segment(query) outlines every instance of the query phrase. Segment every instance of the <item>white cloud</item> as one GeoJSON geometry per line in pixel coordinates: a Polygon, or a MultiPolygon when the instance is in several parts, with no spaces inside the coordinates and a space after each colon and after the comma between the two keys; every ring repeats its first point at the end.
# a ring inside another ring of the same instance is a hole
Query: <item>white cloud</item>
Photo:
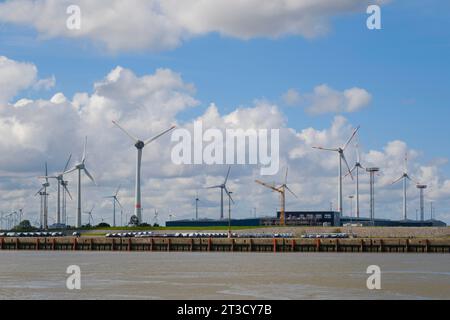
{"type": "Polygon", "coordinates": [[[368,106],[372,98],[370,93],[364,89],[354,87],[341,92],[334,89],[325,84],[323,84],[315,87],[313,93],[304,95],[307,102],[306,111],[311,114],[315,115],[329,113],[349,113],[358,111],[368,106]]]}
{"type": "Polygon", "coordinates": [[[28,87],[35,82],[37,75],[37,68],[33,64],[29,63],[19,62],[12,60],[0,55],[0,103],[8,102],[12,98],[20,91],[28,87]]]}
{"type": "Polygon", "coordinates": [[[269,37],[274,38],[286,35],[297,35],[305,37],[314,37],[326,33],[329,28],[329,22],[334,16],[351,13],[365,14],[365,10],[369,4],[385,4],[386,0],[347,0],[343,1],[323,0],[185,0],[151,0],[147,1],[130,0],[125,3],[120,0],[101,1],[79,0],[14,0],[0,3],[0,21],[33,26],[43,38],[62,37],[88,39],[101,44],[111,51],[129,51],[146,49],[155,50],[171,49],[178,46],[184,41],[190,38],[214,32],[227,36],[243,39],[259,37],[269,37]],[[81,30],[67,30],[66,25],[66,8],[72,4],[80,5],[82,16],[81,30]]]}
{"type": "Polygon", "coordinates": [[[293,106],[298,105],[301,101],[302,99],[300,93],[296,90],[291,88],[282,95],[282,99],[285,104],[289,106],[293,106]]]}
{"type": "MultiPolygon", "coordinates": [[[[100,203],[93,215],[98,223],[101,216],[108,222],[112,222],[110,201],[103,200],[103,196],[111,194],[120,183],[123,187],[119,197],[129,217],[133,206],[135,159],[135,148],[126,136],[111,124],[111,120],[116,120],[137,136],[147,138],[175,123],[180,127],[192,129],[194,120],[203,120],[205,127],[228,128],[280,128],[280,165],[289,165],[289,184],[299,198],[288,197],[287,209],[328,209],[330,201],[336,202],[337,158],[334,154],[312,150],[312,145],[336,146],[344,143],[354,127],[345,118],[337,115],[330,127],[320,130],[311,127],[296,131],[289,127],[288,120],[276,105],[268,101],[256,100],[249,106],[242,106],[227,114],[221,114],[218,107],[212,104],[196,119],[177,119],[181,111],[198,106],[194,85],[186,82],[180,74],[168,69],[161,69],[139,77],[132,70],[117,67],[95,84],[92,92],[80,92],[70,98],[59,92],[49,100],[33,100],[22,99],[13,104],[2,103],[0,109],[0,200],[0,210],[5,211],[25,207],[25,215],[35,222],[40,200],[34,196],[39,186],[38,175],[42,174],[44,161],[48,161],[51,173],[62,169],[70,152],[76,161],[81,155],[84,136],[88,136],[88,150],[87,165],[100,185],[96,187],[85,179],[83,183],[83,206],[88,207],[93,203],[100,203]]],[[[198,190],[202,203],[200,217],[217,217],[219,213],[219,193],[215,190],[204,190],[205,186],[216,184],[222,180],[226,170],[225,166],[176,166],[170,160],[171,147],[169,137],[164,137],[144,149],[142,173],[144,218],[150,222],[155,207],[160,213],[160,222],[167,220],[169,210],[179,218],[193,218],[195,194],[198,190]]],[[[389,185],[402,173],[404,153],[409,152],[409,173],[416,179],[431,186],[426,193],[427,200],[432,199],[438,202],[440,207],[449,207],[450,182],[439,170],[445,162],[441,159],[422,164],[420,151],[411,150],[404,141],[392,140],[379,150],[365,150],[362,144],[362,163],[382,167],[381,175],[377,177],[376,196],[378,217],[401,218],[401,186],[389,185]]],[[[278,196],[254,183],[254,178],[260,178],[257,166],[236,166],[232,170],[230,185],[236,201],[232,214],[238,217],[247,217],[255,205],[259,214],[273,215],[279,204],[278,196]]],[[[362,214],[368,216],[368,177],[364,173],[361,178],[362,214]]],[[[418,192],[411,183],[408,190],[411,217],[418,202],[418,192]]],[[[55,190],[53,184],[50,190],[50,216],[55,210],[55,190]]],[[[344,184],[344,194],[353,194],[354,184],[347,178],[344,184]]],[[[76,176],[68,176],[70,190],[75,194],[76,176]]],[[[68,212],[74,223],[75,201],[69,203],[68,212]]],[[[353,145],[346,154],[351,164],[355,159],[353,145]]],[[[281,181],[283,171],[267,181],[281,181]]],[[[439,213],[439,217],[445,218],[445,212],[439,213]]]]}
{"type": "Polygon", "coordinates": [[[289,106],[304,106],[306,111],[310,114],[315,115],[330,113],[350,113],[359,111],[369,105],[372,99],[371,95],[367,90],[355,87],[342,91],[338,91],[324,84],[315,87],[312,93],[301,94],[295,89],[290,89],[282,95],[282,101],[289,106]]]}
{"type": "Polygon", "coordinates": [[[54,75],[51,76],[51,77],[43,79],[38,80],[34,85],[33,88],[36,90],[49,90],[53,88],[56,84],[56,79],[54,75]]]}

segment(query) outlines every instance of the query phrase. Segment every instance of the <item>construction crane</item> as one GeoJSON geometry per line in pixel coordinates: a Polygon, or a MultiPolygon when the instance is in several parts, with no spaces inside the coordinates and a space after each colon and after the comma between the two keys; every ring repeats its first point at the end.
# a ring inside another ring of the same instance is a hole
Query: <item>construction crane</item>
{"type": "Polygon", "coordinates": [[[280,225],[284,226],[285,224],[286,226],[285,219],[285,206],[286,190],[287,190],[293,195],[297,198],[297,197],[293,191],[287,186],[287,183],[288,169],[286,169],[285,179],[284,183],[277,187],[274,185],[270,185],[266,183],[259,180],[255,180],[255,182],[274,191],[279,193],[280,195],[281,206],[280,211],[280,225]]]}

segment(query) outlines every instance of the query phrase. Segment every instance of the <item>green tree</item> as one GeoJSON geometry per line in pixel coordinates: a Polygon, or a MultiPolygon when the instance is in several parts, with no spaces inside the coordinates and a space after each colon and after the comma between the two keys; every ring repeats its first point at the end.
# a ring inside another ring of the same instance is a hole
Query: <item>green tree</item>
{"type": "Polygon", "coordinates": [[[32,231],[36,229],[31,225],[31,224],[29,220],[24,220],[20,222],[19,225],[15,226],[13,230],[18,231],[25,231],[23,232],[32,231]]]}

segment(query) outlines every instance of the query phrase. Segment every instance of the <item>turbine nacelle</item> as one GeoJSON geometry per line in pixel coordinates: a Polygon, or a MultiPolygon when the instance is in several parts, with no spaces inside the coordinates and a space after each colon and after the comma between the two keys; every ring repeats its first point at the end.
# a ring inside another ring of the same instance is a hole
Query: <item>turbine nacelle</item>
{"type": "Polygon", "coordinates": [[[139,140],[135,143],[135,147],[138,149],[143,149],[145,147],[145,143],[143,141],[139,140]]]}

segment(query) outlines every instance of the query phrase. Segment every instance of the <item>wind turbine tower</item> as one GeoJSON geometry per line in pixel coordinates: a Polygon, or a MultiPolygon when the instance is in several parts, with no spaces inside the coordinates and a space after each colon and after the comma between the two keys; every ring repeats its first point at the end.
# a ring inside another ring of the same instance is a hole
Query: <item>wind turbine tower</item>
{"type": "Polygon", "coordinates": [[[356,188],[355,192],[356,204],[356,217],[359,218],[360,216],[360,203],[359,198],[360,200],[359,189],[359,171],[366,169],[361,165],[360,158],[359,146],[357,142],[356,147],[357,159],[355,164],[353,167],[346,176],[350,174],[353,174],[354,171],[356,171],[356,183],[355,188],[356,188]]]}
{"type": "Polygon", "coordinates": [[[49,194],[47,193],[47,189],[50,185],[47,176],[48,176],[48,172],[47,163],[45,163],[45,175],[44,177],[45,181],[42,185],[41,189],[37,192],[35,196],[40,195],[40,201],[41,199],[40,208],[40,228],[47,229],[48,229],[48,198],[49,194]]]}
{"type": "Polygon", "coordinates": [[[200,201],[198,196],[198,192],[196,195],[195,204],[195,219],[198,220],[198,202],[200,201]]]}
{"type": "Polygon", "coordinates": [[[342,210],[343,203],[343,199],[342,180],[343,176],[342,165],[343,160],[345,164],[352,179],[353,179],[353,177],[350,171],[351,171],[345,156],[344,152],[350,143],[357,133],[361,127],[357,127],[353,132],[349,139],[348,140],[343,146],[335,148],[334,148],[312,147],[315,149],[320,149],[318,150],[337,152],[339,157],[338,176],[338,211],[342,216],[343,208],[342,210]]]}
{"type": "Polygon", "coordinates": [[[223,200],[224,194],[224,190],[228,196],[230,196],[229,192],[226,186],[226,184],[228,180],[231,168],[231,166],[229,166],[227,174],[223,183],[222,184],[210,187],[207,188],[210,189],[221,189],[221,202],[220,219],[223,220],[224,218],[224,198],[223,200]]]}
{"type": "Polygon", "coordinates": [[[376,167],[371,167],[373,168],[367,168],[366,171],[369,172],[370,176],[370,219],[373,227],[374,224],[375,214],[375,177],[376,173],[380,171],[380,169],[376,167]]]}
{"type": "Polygon", "coordinates": [[[393,182],[392,185],[397,183],[402,180],[403,180],[403,220],[407,220],[407,180],[414,181],[409,175],[408,173],[407,162],[408,161],[407,156],[407,152],[405,155],[404,166],[404,170],[402,176],[398,179],[393,182]]]}
{"type": "Polygon", "coordinates": [[[134,212],[139,224],[142,222],[142,216],[141,195],[141,170],[142,152],[144,147],[175,128],[177,126],[173,126],[159,134],[149,139],[144,141],[139,139],[132,135],[122,127],[115,121],[112,121],[114,125],[115,125],[121,130],[132,140],[137,151],[136,175],[135,196],[135,210],[134,212]]]}
{"type": "Polygon", "coordinates": [[[116,191],[114,195],[105,197],[105,198],[109,198],[113,200],[113,227],[116,227],[116,202],[120,207],[122,210],[123,208],[120,202],[117,197],[120,190],[121,186],[119,186],[116,191]]]}
{"type": "Polygon", "coordinates": [[[57,201],[56,218],[56,222],[58,225],[62,223],[63,220],[65,225],[65,221],[60,218],[62,218],[61,205],[61,187],[63,188],[63,192],[68,192],[70,196],[70,192],[68,190],[66,185],[64,182],[64,173],[68,168],[72,155],[70,155],[62,172],[62,173],[57,174],[54,176],[50,176],[40,177],[42,178],[49,179],[53,179],[57,180],[57,201]]]}
{"type": "Polygon", "coordinates": [[[78,190],[77,199],[77,212],[76,227],[79,228],[82,226],[82,219],[81,198],[81,172],[83,171],[90,180],[95,184],[96,184],[95,180],[86,168],[85,162],[86,160],[86,154],[87,138],[86,136],[84,147],[83,155],[81,161],[68,171],[67,171],[62,174],[68,174],[72,172],[77,171],[78,175],[78,179],[77,192],[78,190]]]}
{"type": "Polygon", "coordinates": [[[421,184],[417,184],[417,186],[415,186],[419,189],[420,195],[420,220],[423,221],[424,221],[424,191],[427,187],[427,185],[421,184]]]}

